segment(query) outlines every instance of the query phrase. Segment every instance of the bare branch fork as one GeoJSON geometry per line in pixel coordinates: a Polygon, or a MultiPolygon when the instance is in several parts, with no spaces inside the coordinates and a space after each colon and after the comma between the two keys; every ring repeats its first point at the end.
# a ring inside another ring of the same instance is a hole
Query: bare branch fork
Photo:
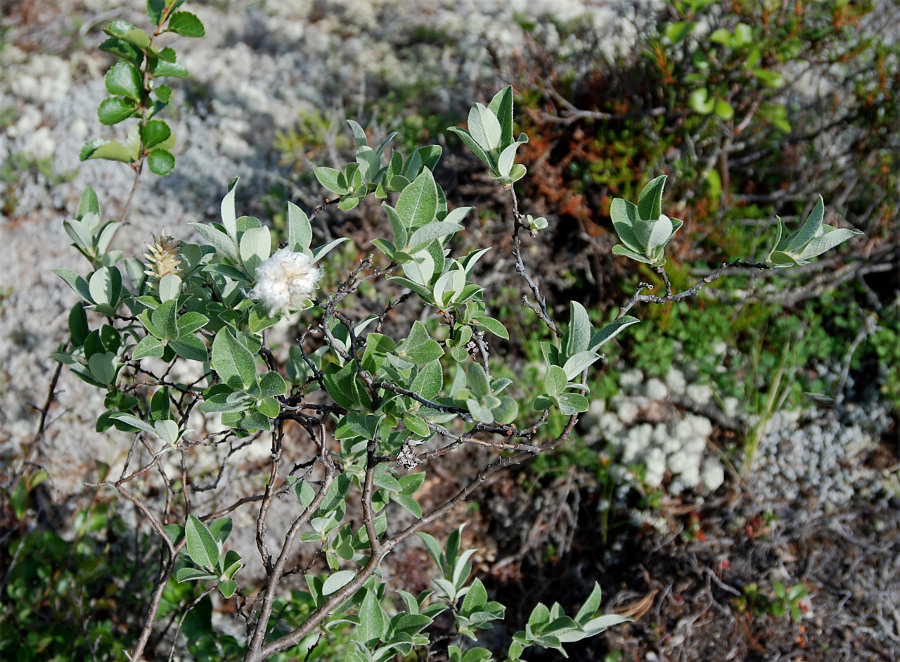
{"type": "Polygon", "coordinates": [[[639,283],[637,290],[627,302],[621,307],[616,319],[620,319],[626,315],[630,309],[639,303],[652,303],[663,304],[673,302],[677,302],[697,294],[707,285],[719,278],[726,270],[736,268],[768,270],[769,266],[763,263],[749,263],[739,259],[728,263],[724,263],[688,289],[676,294],[672,293],[672,287],[664,268],[660,266],[655,268],[664,280],[666,291],[665,297],[641,293],[645,290],[652,290],[654,285],[644,282],[639,283]]]}

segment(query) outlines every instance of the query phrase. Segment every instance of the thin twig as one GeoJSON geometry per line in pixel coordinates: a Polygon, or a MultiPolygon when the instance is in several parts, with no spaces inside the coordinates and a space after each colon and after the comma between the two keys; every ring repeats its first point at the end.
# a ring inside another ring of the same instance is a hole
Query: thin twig
{"type": "Polygon", "coordinates": [[[31,444],[19,470],[15,473],[12,479],[3,493],[5,499],[10,495],[14,493],[19,482],[27,469],[32,463],[46,430],[47,420],[49,411],[52,405],[62,368],[63,364],[58,362],[51,378],[43,407],[42,406],[38,427],[31,444]]]}
{"type": "MultiPolygon", "coordinates": [[[[724,263],[718,268],[711,272],[692,287],[677,294],[668,294],[663,297],[652,295],[645,295],[640,293],[645,289],[652,290],[653,286],[645,282],[640,283],[634,295],[621,307],[616,319],[624,317],[631,308],[638,303],[652,303],[663,304],[671,302],[677,302],[696,294],[705,286],[720,277],[725,270],[737,267],[751,269],[768,270],[769,266],[763,263],[748,263],[741,260],[736,260],[729,263],[724,263]]],[[[671,292],[671,287],[666,277],[667,292],[671,292]]]]}
{"type": "MultiPolygon", "coordinates": [[[[253,662],[265,659],[276,651],[283,650],[287,647],[273,647],[275,643],[263,646],[269,620],[280,580],[283,574],[295,540],[300,530],[309,520],[324,500],[336,475],[336,469],[325,439],[325,427],[322,423],[317,441],[320,447],[319,461],[325,472],[323,483],[317,495],[292,523],[284,539],[278,558],[268,574],[268,578],[260,603],[260,610],[254,633],[249,642],[246,662],[253,662]]],[[[307,622],[326,609],[329,600],[314,613],[307,622]]],[[[329,608],[315,624],[319,624],[330,612],[329,608]]],[[[375,559],[374,554],[370,560],[375,559]]]]}
{"type": "Polygon", "coordinates": [[[513,222],[513,252],[516,262],[515,271],[523,278],[535,297],[537,303],[532,303],[523,295],[523,303],[532,310],[557,337],[561,337],[562,333],[551,318],[548,311],[545,297],[541,293],[539,286],[531,276],[524,262],[521,252],[521,242],[520,231],[526,228],[523,215],[519,212],[517,196],[511,184],[508,188],[512,200],[513,222]]]}

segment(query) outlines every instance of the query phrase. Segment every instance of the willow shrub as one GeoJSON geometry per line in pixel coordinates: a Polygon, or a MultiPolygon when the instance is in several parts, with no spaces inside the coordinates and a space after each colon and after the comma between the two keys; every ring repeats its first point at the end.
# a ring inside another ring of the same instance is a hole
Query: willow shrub
{"type": "MultiPolygon", "coordinates": [[[[507,280],[522,291],[523,314],[535,314],[545,329],[541,383],[521,384],[494,376],[498,346],[510,337],[503,321],[489,315],[474,267],[490,246],[456,255],[454,237],[465,229],[473,207],[450,205],[434,173],[442,147],[426,144],[404,154],[390,147],[394,134],[372,147],[361,124],[348,122],[356,142],[356,159],[340,168],[318,167],[314,176],[333,196],[309,214],[288,202],[286,234],[277,236],[258,218],[237,215],[234,180],[222,202],[220,223],[192,224],[199,242],[160,235],[142,260],[113,249],[118,220],[103,221],[97,196],[88,189],[66,230],[90,265],[85,273],[56,270],[78,297],[69,317],[70,339],[55,357],[91,386],[107,393],[96,425],[131,437],[132,453],[121,471],[101,484],[135,504],[158,540],[160,568],[131,659],[138,659],[161,640],[204,656],[259,660],[282,654],[304,657],[332,630],[348,631],[355,646],[348,660],[381,660],[429,653],[444,645],[451,661],[495,659],[487,649],[462,645],[505,615],[503,605],[490,599],[482,582],[472,575],[472,550],[461,547],[461,529],[440,541],[425,530],[474,493],[490,476],[563,445],[590,401],[587,379],[605,344],[639,320],[625,313],[638,303],[679,301],[695,294],[729,267],[784,268],[801,265],[858,232],[824,226],[822,198],[802,226],[790,233],[780,221],[772,229],[770,249],[762,261],[726,263],[688,290],[651,295],[643,282],[612,323],[595,329],[581,303],[570,301],[568,321],[555,319],[541,291],[540,270],[523,259],[522,243],[539,240],[549,221],[520,212],[513,184],[528,174],[516,151],[529,137],[514,134],[513,90],[508,87],[469,112],[467,129],[450,128],[479,159],[508,199],[515,272],[507,280]],[[328,266],[345,277],[338,283],[323,281],[323,265],[345,236],[316,247],[310,219],[331,204],[348,211],[370,196],[383,200],[383,235],[371,239],[374,252],[357,264],[328,266]],[[205,494],[202,507],[193,496],[204,480],[224,470],[235,450],[246,444],[268,444],[270,457],[253,490],[226,504],[205,494]],[[389,591],[380,569],[388,556],[416,535],[434,562],[433,586],[416,594],[398,587],[389,591]],[[461,486],[451,497],[422,509],[419,490],[435,465],[469,445],[488,450],[490,458],[459,478],[461,486]],[[210,619],[186,619],[214,591],[234,603],[232,613],[247,635],[239,639],[215,630],[210,619]],[[255,512],[255,530],[233,532],[257,540],[258,558],[245,559],[227,545],[234,525],[228,515],[240,508],[255,512]],[[270,327],[299,314],[300,329],[283,362],[267,343],[270,327]],[[375,283],[384,296],[381,308],[365,315],[347,301],[363,283],[375,283]],[[296,500],[283,536],[266,531],[271,505],[281,497],[296,500]],[[242,583],[240,571],[251,562],[267,577],[261,587],[242,583]],[[567,418],[561,433],[549,433],[551,412],[567,418]],[[195,433],[196,423],[216,422],[218,433],[195,433]],[[405,322],[427,308],[434,323],[405,322]],[[512,396],[538,392],[527,410],[512,396]],[[187,641],[177,633],[186,621],[192,628],[187,641]],[[181,590],[192,583],[203,587],[200,593],[181,590]]],[[[204,25],[177,0],[149,0],[152,35],[121,20],[109,25],[103,49],[121,58],[106,74],[107,97],[98,108],[102,124],[130,123],[124,143],[95,139],[82,150],[82,158],[109,158],[165,176],[174,166],[172,131],[159,116],[172,95],[160,78],[188,75],[172,49],[157,46],[165,32],[200,38],[204,25]]],[[[613,253],[652,266],[665,279],[666,246],[683,223],[663,213],[664,176],[648,182],[635,203],[616,198],[610,212],[620,241],[613,253]]],[[[584,586],[585,601],[574,617],[539,603],[502,658],[516,661],[529,646],[559,649],[627,619],[600,613],[600,586],[584,586]]]]}

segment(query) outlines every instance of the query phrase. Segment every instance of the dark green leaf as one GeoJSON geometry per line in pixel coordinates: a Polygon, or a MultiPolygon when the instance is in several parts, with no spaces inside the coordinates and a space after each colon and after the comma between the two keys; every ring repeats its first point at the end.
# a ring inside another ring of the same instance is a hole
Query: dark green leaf
{"type": "Polygon", "coordinates": [[[296,205],[289,201],[288,204],[288,242],[289,248],[293,251],[303,251],[309,248],[312,237],[312,231],[310,223],[306,214],[296,205]]]}
{"type": "Polygon", "coordinates": [[[474,321],[476,325],[482,327],[494,335],[509,341],[509,332],[500,321],[488,316],[484,316],[476,319],[474,321]]]}
{"type": "Polygon", "coordinates": [[[158,120],[149,120],[141,130],[141,136],[145,149],[151,149],[169,138],[171,134],[171,129],[164,121],[158,120]]]}
{"type": "Polygon", "coordinates": [[[260,391],[262,397],[267,398],[284,395],[288,392],[286,383],[279,373],[273,371],[265,373],[260,379],[260,391]]]}
{"type": "Polygon", "coordinates": [[[237,248],[233,239],[229,235],[212,225],[197,223],[190,223],[221,255],[236,263],[238,262],[237,248]]]}
{"type": "MultiPolygon", "coordinates": [[[[223,544],[227,541],[233,529],[233,523],[231,518],[225,517],[212,521],[209,526],[209,530],[214,539],[223,544]]],[[[232,555],[237,553],[231,552],[227,554],[232,555]]]]}
{"type": "Polygon", "coordinates": [[[349,241],[349,237],[340,237],[318,247],[312,251],[312,261],[314,264],[324,257],[335,248],[342,243],[349,241]]]}
{"type": "Polygon", "coordinates": [[[638,201],[638,213],[642,219],[649,221],[655,221],[662,213],[662,198],[663,190],[666,185],[666,175],[662,175],[651,180],[647,184],[641,191],[638,201]]]}
{"type": "Polygon", "coordinates": [[[401,277],[390,277],[389,275],[388,280],[392,281],[415,292],[426,301],[430,301],[432,297],[430,289],[407,278],[401,277]]]}
{"type": "Polygon", "coordinates": [[[362,406],[367,408],[371,404],[370,399],[361,388],[357,380],[357,363],[353,361],[340,368],[333,364],[329,364],[323,373],[326,390],[338,405],[346,409],[356,409],[362,406]]]}
{"type": "Polygon", "coordinates": [[[403,353],[403,357],[415,364],[420,365],[426,364],[436,360],[443,356],[443,350],[438,342],[430,338],[426,343],[409,349],[403,353]]]}
{"type": "Polygon", "coordinates": [[[137,28],[126,21],[122,20],[115,20],[108,25],[104,30],[110,36],[119,38],[141,49],[149,48],[151,44],[150,38],[145,31],[137,28]]]}
{"type": "Polygon", "coordinates": [[[124,423],[135,429],[150,433],[156,436],[156,430],[154,426],[131,414],[120,412],[111,414],[110,418],[124,423]]]}
{"type": "MultiPolygon", "coordinates": [[[[461,231],[463,227],[456,223],[426,221],[423,225],[416,226],[403,250],[411,254],[415,254],[431,242],[442,237],[461,231]]],[[[403,192],[404,193],[414,186],[415,182],[403,192]]],[[[423,173],[431,171],[424,170],[423,173]]]]}
{"type": "Polygon", "coordinates": [[[270,397],[268,398],[264,398],[258,401],[256,405],[256,411],[260,414],[268,419],[276,418],[281,413],[281,408],[276,398],[270,397]]]}
{"type": "MultiPolygon", "coordinates": [[[[480,103],[476,103],[471,109],[468,118],[468,131],[472,137],[487,154],[500,146],[502,130],[500,123],[494,113],[480,103]]],[[[491,166],[495,165],[492,161],[491,166]]]]}
{"type": "Polygon", "coordinates": [[[589,404],[588,399],[583,395],[575,393],[564,393],[556,398],[559,405],[561,413],[566,416],[587,411],[589,404]]]}
{"type": "Polygon", "coordinates": [[[152,90],[154,94],[162,103],[168,103],[171,97],[172,92],[172,88],[167,85],[159,85],[152,90]]]}
{"type": "Polygon", "coordinates": [[[166,0],[147,0],[147,14],[153,24],[157,26],[161,23],[163,11],[165,10],[166,4],[166,0]]]}
{"type": "Polygon", "coordinates": [[[447,131],[455,134],[460,137],[469,148],[478,158],[491,167],[493,167],[492,159],[488,154],[478,143],[469,132],[458,127],[448,127],[447,131]]]}
{"type": "Polygon", "coordinates": [[[342,173],[334,168],[324,167],[318,167],[314,169],[314,175],[321,185],[328,190],[340,194],[344,194],[348,193],[346,186],[342,186],[339,180],[342,173]]]}
{"type": "Polygon", "coordinates": [[[427,363],[420,369],[411,386],[412,390],[427,399],[433,399],[439,394],[443,384],[443,372],[439,361],[433,361],[427,363]]]}
{"type": "Polygon", "coordinates": [[[182,583],[191,581],[210,580],[216,579],[216,576],[207,571],[189,567],[184,567],[175,572],[175,577],[177,582],[182,583]]]}
{"type": "Polygon", "coordinates": [[[206,34],[203,24],[197,16],[189,12],[182,11],[171,14],[168,24],[168,30],[187,37],[196,38],[202,37],[206,34]]]}
{"type": "Polygon", "coordinates": [[[160,340],[152,336],[144,336],[132,351],[132,360],[138,360],[147,357],[154,357],[159,358],[163,355],[165,348],[160,340]]]}
{"type": "Polygon", "coordinates": [[[68,325],[71,339],[73,346],[78,347],[83,345],[87,336],[90,331],[85,308],[82,302],[78,302],[73,307],[70,312],[68,319],[68,325]]]}
{"type": "Polygon", "coordinates": [[[151,72],[154,77],[162,77],[166,76],[175,77],[187,77],[188,73],[186,67],[178,62],[169,62],[161,58],[159,58],[153,66],[151,72]]]}
{"type": "Polygon", "coordinates": [[[393,474],[390,466],[386,463],[382,463],[377,465],[374,472],[373,481],[375,486],[394,492],[401,492],[403,488],[401,484],[393,474]]]}
{"type": "Polygon", "coordinates": [[[550,365],[544,379],[544,389],[549,396],[554,397],[561,395],[564,391],[567,383],[566,374],[560,366],[550,365]]]}
{"type": "Polygon", "coordinates": [[[82,277],[74,271],[66,269],[53,269],[52,272],[61,277],[70,287],[77,294],[90,303],[93,303],[88,282],[82,277]]]}
{"type": "Polygon", "coordinates": [[[588,351],[596,351],[603,345],[608,342],[626,327],[641,321],[632,316],[625,316],[616,320],[605,326],[593,335],[589,343],[588,351]]]}
{"type": "Polygon", "coordinates": [[[568,379],[573,380],[584,370],[598,360],[600,356],[591,351],[582,351],[570,356],[563,367],[565,375],[568,379]]]}
{"type": "Polygon", "coordinates": [[[168,345],[180,356],[187,359],[200,362],[205,362],[208,358],[208,349],[201,338],[194,336],[188,335],[186,336],[181,336],[175,340],[169,341],[168,345]]]}
{"type": "Polygon", "coordinates": [[[114,311],[118,304],[122,288],[122,280],[121,273],[118,268],[114,267],[102,267],[95,272],[91,277],[89,281],[89,288],[91,296],[94,302],[99,305],[104,305],[114,311]]]}
{"type": "Polygon", "coordinates": [[[364,597],[359,609],[360,625],[356,628],[361,644],[372,645],[381,640],[386,633],[389,622],[388,616],[382,607],[375,592],[371,589],[366,589],[364,597]]]}
{"type": "Polygon", "coordinates": [[[415,153],[421,161],[422,167],[426,168],[434,172],[434,170],[441,157],[442,149],[440,145],[428,145],[417,148],[415,153]]]}
{"type": "Polygon", "coordinates": [[[99,45],[99,50],[112,54],[130,63],[137,68],[141,66],[144,56],[142,51],[132,44],[122,39],[111,37],[99,45]]]}
{"type": "Polygon", "coordinates": [[[513,91],[511,86],[507,86],[494,96],[488,107],[496,116],[500,123],[501,127],[501,135],[500,146],[505,147],[513,142],[513,91]]]}
{"type": "Polygon", "coordinates": [[[421,507],[414,498],[403,494],[393,494],[391,499],[406,510],[416,518],[421,518],[423,513],[421,507]]]}
{"type": "Polygon", "coordinates": [[[127,62],[119,62],[110,68],[105,77],[105,84],[107,90],[110,94],[125,97],[139,103],[143,89],[140,74],[134,66],[127,62]]]}
{"type": "Polygon", "coordinates": [[[163,60],[167,62],[172,63],[176,62],[177,58],[176,52],[171,47],[167,47],[160,51],[159,52],[159,57],[163,60]]]}
{"type": "Polygon", "coordinates": [[[252,397],[242,392],[218,392],[205,394],[205,400],[201,407],[204,412],[235,413],[246,411],[253,401],[252,397]]]}
{"type": "Polygon", "coordinates": [[[161,332],[164,339],[178,339],[179,333],[176,319],[178,304],[176,300],[170,300],[159,305],[151,314],[151,320],[155,328],[161,332]]]}
{"type": "Polygon", "coordinates": [[[518,416],[518,404],[513,398],[504,395],[500,397],[500,404],[492,408],[491,412],[495,421],[501,424],[509,424],[515,421],[518,416]]]}
{"type": "Polygon", "coordinates": [[[482,608],[487,602],[487,593],[485,588],[480,579],[476,578],[473,582],[463,601],[461,609],[461,615],[468,616],[482,608]]]}
{"type": "Polygon", "coordinates": [[[227,327],[223,327],[217,333],[212,346],[212,366],[224,383],[237,390],[242,390],[256,383],[256,370],[254,357],[246,347],[238,342],[227,327]]]}
{"type": "Polygon", "coordinates": [[[150,152],[148,158],[148,164],[151,171],[160,176],[164,176],[168,174],[174,169],[175,161],[175,157],[168,151],[164,149],[155,149],[150,152]]]}
{"type": "Polygon", "coordinates": [[[232,597],[237,590],[238,586],[237,582],[233,580],[221,580],[218,584],[218,589],[224,598],[228,599],[232,597]]]}
{"type": "Polygon", "coordinates": [[[480,364],[473,362],[467,367],[467,382],[472,391],[477,397],[482,398],[485,396],[490,395],[491,391],[489,383],[485,372],[480,364]]]}
{"type": "Polygon", "coordinates": [[[374,246],[379,250],[391,261],[395,261],[396,251],[397,250],[391,242],[383,239],[376,238],[371,240],[373,246],[374,246]]]}
{"type": "Polygon", "coordinates": [[[168,387],[160,387],[153,395],[150,402],[150,420],[154,422],[160,420],[166,420],[171,418],[170,411],[170,406],[169,391],[168,387]]]}
{"type": "Polygon", "coordinates": [[[105,99],[100,103],[97,113],[99,121],[105,125],[111,125],[122,121],[139,113],[136,101],[120,97],[110,97],[105,99]]]}
{"type": "Polygon", "coordinates": [[[356,576],[356,572],[352,570],[344,570],[333,573],[327,578],[326,578],[322,587],[322,595],[329,595],[339,590],[349,583],[356,576]]]}
{"type": "Polygon", "coordinates": [[[408,186],[401,193],[397,202],[396,211],[405,228],[414,229],[433,221],[438,208],[437,189],[431,170],[423,169],[419,176],[408,186]]]}
{"type": "Polygon", "coordinates": [[[207,324],[209,320],[205,315],[197,312],[188,312],[178,318],[177,322],[178,334],[179,338],[193,333],[207,324]]]}
{"type": "Polygon", "coordinates": [[[100,210],[99,201],[96,193],[91,187],[87,187],[82,194],[80,199],[76,217],[77,220],[82,220],[87,214],[91,213],[100,214],[100,210]]]}
{"type": "Polygon", "coordinates": [[[595,582],[591,593],[579,610],[575,617],[575,621],[583,626],[599,609],[602,596],[602,592],[599,583],[595,582]]]}

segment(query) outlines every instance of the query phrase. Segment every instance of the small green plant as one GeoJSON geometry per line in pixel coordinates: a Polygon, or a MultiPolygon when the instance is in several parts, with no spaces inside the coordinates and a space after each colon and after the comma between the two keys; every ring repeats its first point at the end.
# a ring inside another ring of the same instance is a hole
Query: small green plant
{"type": "Polygon", "coordinates": [[[759,366],[762,342],[753,348],[752,360],[753,368],[747,389],[754,394],[752,410],[755,416],[744,436],[743,451],[743,475],[745,479],[751,472],[756,451],[760,443],[767,433],[772,416],[781,409],[790,393],[790,385],[793,381],[796,364],[796,355],[790,341],[783,346],[779,362],[772,375],[766,394],[760,394],[752,382],[759,378],[759,366]]]}
{"type": "Polygon", "coordinates": [[[770,616],[774,618],[780,618],[789,613],[792,621],[799,622],[805,609],[803,601],[809,594],[809,589],[804,583],[798,583],[788,588],[784,583],[777,580],[773,582],[771,593],[766,593],[761,590],[757,583],[751,583],[744,586],[743,595],[732,600],[733,604],[742,612],[749,612],[756,616],[770,616]]]}

